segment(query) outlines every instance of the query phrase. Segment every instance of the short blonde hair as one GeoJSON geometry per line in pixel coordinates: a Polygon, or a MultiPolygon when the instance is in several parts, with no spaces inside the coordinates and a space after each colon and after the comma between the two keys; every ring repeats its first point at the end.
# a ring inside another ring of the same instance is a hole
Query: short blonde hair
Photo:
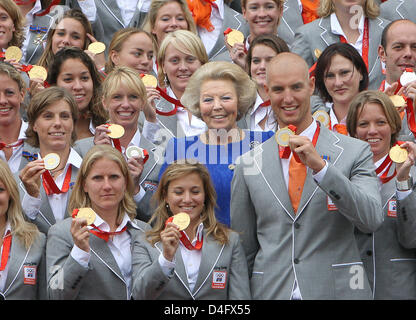
{"type": "Polygon", "coordinates": [[[171,2],[177,2],[181,8],[184,14],[185,19],[188,25],[188,30],[193,33],[197,35],[197,28],[189,8],[186,0],[152,0],[150,6],[149,11],[147,14],[142,26],[143,30],[144,30],[151,34],[157,45],[157,40],[155,36],[152,32],[154,28],[156,21],[157,15],[160,8],[167,4],[171,2]]]}
{"type": "MultiPolygon", "coordinates": [[[[364,16],[373,19],[379,16],[380,14],[380,9],[378,5],[375,1],[376,0],[365,0],[364,9],[364,16]]],[[[332,1],[334,0],[320,0],[320,3],[317,12],[320,17],[326,17],[330,15],[334,12],[335,12],[335,8],[333,3],[332,1]]]]}
{"type": "Polygon", "coordinates": [[[181,163],[175,162],[168,166],[162,175],[157,190],[152,199],[157,202],[157,207],[150,220],[149,223],[153,225],[152,229],[145,234],[149,242],[153,245],[160,240],[160,233],[165,227],[165,221],[173,214],[168,210],[166,201],[169,184],[174,180],[188,176],[190,174],[196,173],[201,178],[204,188],[205,198],[203,210],[201,214],[201,221],[207,230],[207,235],[211,234],[220,244],[227,244],[228,242],[229,229],[224,225],[218,222],[215,215],[216,201],[216,192],[208,170],[205,166],[199,163],[191,163],[186,161],[181,163]]]}
{"type": "Polygon", "coordinates": [[[242,68],[232,63],[223,61],[214,61],[201,66],[192,76],[189,81],[184,93],[181,99],[181,103],[193,114],[197,117],[201,119],[200,104],[200,88],[205,81],[212,80],[228,80],[234,83],[238,99],[238,110],[237,121],[241,118],[254,103],[256,99],[257,85],[242,68]]]}
{"type": "Polygon", "coordinates": [[[187,54],[189,54],[195,57],[199,60],[202,65],[208,62],[208,56],[205,47],[200,38],[200,37],[189,31],[183,30],[176,30],[166,36],[162,42],[158,51],[157,60],[159,66],[158,73],[158,81],[160,85],[164,84],[165,74],[163,70],[163,66],[166,53],[166,50],[169,45],[173,45],[176,49],[187,54]]]}
{"type": "Polygon", "coordinates": [[[119,205],[117,219],[117,224],[121,223],[126,212],[131,219],[134,219],[136,215],[136,205],[133,199],[134,183],[129,171],[127,163],[121,152],[109,145],[94,145],[87,153],[83,159],[81,167],[78,173],[77,177],[68,205],[68,211],[70,215],[74,209],[85,207],[91,207],[92,204],[87,192],[84,192],[84,186],[87,178],[92,168],[97,161],[101,159],[107,159],[115,162],[119,167],[126,182],[126,191],[122,200],[119,205]]]}
{"type": "Polygon", "coordinates": [[[104,81],[102,85],[102,97],[103,101],[105,101],[112,96],[115,91],[119,89],[120,85],[122,84],[126,86],[131,90],[137,93],[143,101],[146,102],[147,96],[146,89],[137,71],[129,67],[123,66],[116,66],[107,76],[104,81]]]}
{"type": "Polygon", "coordinates": [[[12,20],[15,30],[12,37],[11,41],[9,42],[9,46],[16,46],[20,48],[22,47],[25,38],[24,31],[24,21],[25,19],[16,3],[12,0],[0,0],[0,5],[8,14],[12,20]]]}
{"type": "Polygon", "coordinates": [[[357,125],[358,119],[364,108],[366,104],[371,103],[377,104],[381,106],[387,119],[387,120],[392,132],[391,137],[391,147],[396,143],[397,137],[401,129],[401,124],[402,122],[399,113],[391,100],[388,95],[383,92],[376,90],[367,90],[359,93],[352,101],[349,108],[347,116],[347,129],[351,137],[356,137],[357,133],[357,125]]]}
{"type": "Polygon", "coordinates": [[[8,208],[6,214],[6,218],[9,222],[11,226],[12,231],[12,235],[17,237],[27,250],[31,246],[35,239],[39,234],[38,228],[33,224],[26,221],[23,212],[19,195],[19,192],[16,180],[15,180],[11,171],[7,163],[0,159],[0,181],[4,184],[5,188],[9,194],[9,201],[8,208]]]}
{"type": "Polygon", "coordinates": [[[113,51],[117,52],[121,51],[124,43],[130,36],[141,33],[147,35],[151,40],[153,45],[153,49],[156,53],[156,48],[157,46],[153,36],[149,32],[136,28],[130,27],[128,28],[120,29],[113,35],[108,51],[108,58],[105,67],[105,72],[108,73],[114,69],[115,65],[111,59],[110,55],[113,51]]]}

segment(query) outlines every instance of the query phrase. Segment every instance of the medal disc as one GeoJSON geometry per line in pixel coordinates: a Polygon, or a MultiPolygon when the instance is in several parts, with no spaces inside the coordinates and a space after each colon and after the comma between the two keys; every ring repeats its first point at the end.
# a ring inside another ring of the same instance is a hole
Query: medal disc
{"type": "Polygon", "coordinates": [[[105,51],[106,47],[104,43],[100,42],[92,42],[88,47],[88,51],[90,51],[95,54],[99,54],[105,51]]]}
{"type": "Polygon", "coordinates": [[[19,47],[15,46],[9,46],[5,52],[5,59],[8,60],[12,60],[12,59],[18,62],[20,61],[23,55],[21,50],[19,47]]]}
{"type": "Polygon", "coordinates": [[[241,31],[233,29],[228,35],[227,37],[227,41],[230,46],[234,46],[235,43],[244,43],[244,35],[241,31]]]}
{"type": "Polygon", "coordinates": [[[406,86],[407,84],[416,80],[416,74],[414,72],[410,72],[404,71],[401,76],[400,79],[400,83],[402,86],[406,86]]]}
{"type": "Polygon", "coordinates": [[[50,170],[52,170],[58,167],[60,162],[60,158],[58,154],[54,153],[50,153],[45,156],[44,161],[45,169],[50,170]]]}
{"type": "Polygon", "coordinates": [[[189,215],[183,212],[181,212],[173,216],[173,218],[172,222],[179,227],[180,232],[181,231],[187,228],[190,222],[190,218],[189,215]]]}
{"type": "Polygon", "coordinates": [[[121,138],[124,134],[124,128],[120,125],[114,124],[110,124],[108,128],[108,129],[112,131],[109,133],[108,134],[109,137],[113,139],[117,139],[121,138]]]}
{"type": "Polygon", "coordinates": [[[126,150],[126,154],[127,158],[129,158],[137,156],[143,158],[144,158],[144,153],[142,148],[135,146],[129,146],[126,150]]]}
{"type": "Polygon", "coordinates": [[[155,88],[157,87],[157,78],[152,75],[146,74],[142,78],[141,77],[142,81],[146,87],[150,87],[155,88]]]}
{"type": "Polygon", "coordinates": [[[390,96],[391,101],[392,101],[394,106],[397,108],[403,107],[406,106],[406,102],[404,98],[400,95],[392,95],[394,96],[390,96]]]}
{"type": "Polygon", "coordinates": [[[28,72],[30,80],[31,79],[39,78],[42,79],[44,82],[47,78],[47,72],[45,68],[41,66],[36,65],[35,64],[29,72],[28,72]]]}
{"type": "Polygon", "coordinates": [[[276,133],[276,140],[279,145],[284,147],[289,145],[289,136],[295,134],[293,131],[286,127],[286,128],[279,129],[276,133]]]}
{"type": "Polygon", "coordinates": [[[76,217],[77,218],[82,218],[87,220],[87,225],[90,225],[94,223],[96,217],[96,213],[90,208],[86,207],[84,208],[80,208],[76,217]]]}
{"type": "Polygon", "coordinates": [[[408,154],[408,153],[406,149],[399,147],[401,146],[396,145],[391,148],[389,152],[389,155],[392,161],[396,163],[402,163],[407,160],[408,154]]]}
{"type": "Polygon", "coordinates": [[[328,114],[328,113],[323,110],[318,110],[313,114],[313,117],[316,121],[320,122],[323,126],[327,127],[329,126],[330,118],[328,114]]]}

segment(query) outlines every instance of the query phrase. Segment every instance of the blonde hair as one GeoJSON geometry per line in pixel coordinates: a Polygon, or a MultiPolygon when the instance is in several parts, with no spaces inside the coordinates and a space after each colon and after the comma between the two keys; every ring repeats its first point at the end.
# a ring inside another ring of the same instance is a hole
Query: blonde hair
{"type": "Polygon", "coordinates": [[[27,250],[31,246],[39,234],[37,226],[25,220],[21,204],[19,195],[18,186],[8,165],[6,162],[0,159],[0,181],[4,184],[5,188],[9,194],[9,201],[8,208],[6,214],[6,218],[9,222],[11,226],[12,231],[12,235],[17,237],[27,250]]]}
{"type": "Polygon", "coordinates": [[[109,145],[94,145],[87,153],[83,159],[81,167],[78,173],[77,177],[68,205],[68,211],[71,216],[73,209],[85,207],[91,207],[92,204],[87,192],[84,192],[84,186],[87,178],[92,168],[97,161],[101,159],[107,159],[115,162],[119,167],[126,182],[126,189],[124,196],[119,205],[117,217],[117,224],[120,225],[126,212],[130,219],[134,219],[136,215],[136,205],[133,199],[134,185],[133,179],[130,175],[127,163],[121,152],[109,145]]]}
{"type": "MultiPolygon", "coordinates": [[[[282,8],[284,4],[284,2],[287,0],[272,0],[277,4],[278,8],[282,8]]],[[[241,0],[241,7],[245,9],[246,9],[247,4],[248,0],[241,0]]]]}
{"type": "MultiPolygon", "coordinates": [[[[380,9],[378,5],[375,1],[376,0],[365,0],[365,3],[363,8],[365,17],[367,17],[371,19],[377,18],[380,14],[380,9]]],[[[320,0],[320,3],[317,12],[320,17],[326,17],[330,15],[334,12],[335,12],[335,7],[332,1],[334,0],[320,0]]]]}
{"type": "Polygon", "coordinates": [[[0,0],[0,6],[7,12],[11,19],[12,19],[15,31],[14,30],[13,35],[8,45],[11,46],[16,46],[20,48],[22,47],[25,38],[24,31],[24,21],[25,19],[22,14],[19,8],[15,2],[11,0],[0,0]]]}
{"type": "MultiPolygon", "coordinates": [[[[72,9],[67,11],[61,16],[58,15],[57,19],[55,22],[56,27],[63,19],[73,19],[81,23],[84,29],[85,33],[85,37],[84,46],[79,49],[85,50],[89,47],[90,41],[86,33],[93,35],[92,26],[88,19],[83,13],[83,12],[77,9],[72,9]]],[[[52,51],[52,39],[57,29],[55,28],[50,29],[47,36],[46,45],[44,50],[36,65],[44,66],[47,70],[54,59],[54,54],[52,51]]]]}
{"type": "Polygon", "coordinates": [[[12,80],[16,82],[20,91],[25,90],[27,87],[25,82],[22,77],[20,72],[13,66],[9,63],[0,61],[0,74],[5,74],[12,80]]]}
{"type": "Polygon", "coordinates": [[[234,85],[238,99],[238,110],[237,121],[241,119],[241,118],[254,103],[256,99],[257,85],[242,68],[232,63],[223,61],[213,61],[205,64],[198,69],[191,77],[183,95],[182,94],[181,102],[189,111],[197,117],[201,119],[200,104],[200,89],[203,83],[210,80],[230,80],[234,85]]]}
{"type": "Polygon", "coordinates": [[[153,225],[153,228],[146,233],[146,238],[152,245],[161,240],[160,233],[165,227],[165,222],[172,214],[167,208],[167,204],[166,200],[169,184],[174,180],[185,177],[191,174],[196,173],[201,179],[204,187],[205,199],[203,210],[201,214],[201,220],[206,230],[206,236],[211,234],[220,244],[227,244],[229,239],[229,229],[224,225],[218,222],[215,216],[216,198],[216,193],[209,173],[206,167],[199,163],[191,163],[181,161],[181,163],[175,162],[168,166],[161,178],[156,192],[153,197],[153,200],[157,203],[157,207],[148,223],[153,225]]]}
{"type": "Polygon", "coordinates": [[[186,54],[190,54],[198,59],[202,65],[208,62],[208,56],[205,47],[201,41],[200,37],[189,31],[183,30],[177,30],[170,33],[166,36],[162,42],[158,51],[157,60],[159,66],[158,73],[158,82],[160,85],[164,84],[165,76],[163,69],[163,65],[166,53],[167,47],[172,44],[176,49],[186,54]]]}
{"type": "Polygon", "coordinates": [[[366,104],[371,103],[379,104],[382,108],[392,132],[390,145],[392,146],[396,143],[397,137],[401,129],[401,124],[402,122],[399,113],[391,100],[388,95],[383,92],[376,90],[368,90],[359,93],[352,101],[349,108],[346,121],[347,125],[347,129],[349,133],[352,137],[356,137],[357,131],[358,119],[362,112],[366,104]]]}
{"type": "Polygon", "coordinates": [[[133,35],[142,33],[147,36],[151,39],[153,46],[153,50],[156,51],[157,45],[153,36],[148,32],[137,28],[129,27],[130,28],[119,29],[113,36],[108,50],[109,54],[105,67],[105,72],[110,73],[114,69],[115,65],[110,56],[113,51],[117,52],[121,52],[124,42],[133,35]]]}
{"type": "Polygon", "coordinates": [[[102,97],[103,101],[107,100],[122,84],[126,86],[131,90],[135,92],[139,95],[143,102],[146,102],[147,96],[146,89],[137,71],[129,67],[123,66],[116,66],[107,76],[104,81],[102,85],[102,97]]]}
{"type": "Polygon", "coordinates": [[[147,14],[142,26],[143,30],[147,31],[152,36],[157,46],[158,44],[156,37],[152,32],[154,28],[156,21],[157,16],[159,9],[170,2],[174,2],[178,3],[182,10],[184,14],[185,19],[188,25],[188,30],[193,33],[197,35],[197,28],[189,8],[186,0],[152,0],[150,6],[149,11],[147,14]]]}

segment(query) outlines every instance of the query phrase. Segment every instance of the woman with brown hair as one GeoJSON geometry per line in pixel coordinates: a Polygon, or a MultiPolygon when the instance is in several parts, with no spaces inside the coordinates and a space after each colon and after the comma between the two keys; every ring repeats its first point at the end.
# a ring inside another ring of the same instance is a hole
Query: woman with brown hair
{"type": "Polygon", "coordinates": [[[158,299],[162,300],[177,299],[211,299],[220,300],[247,299],[251,298],[249,286],[248,273],[243,249],[240,243],[238,234],[218,223],[215,217],[216,195],[208,170],[201,163],[173,163],[165,171],[160,181],[155,197],[158,205],[150,221],[154,226],[134,245],[133,252],[137,258],[133,263],[133,291],[132,295],[134,299],[158,299]],[[175,217],[178,213],[189,218],[189,224],[181,225],[175,224],[175,217]]]}

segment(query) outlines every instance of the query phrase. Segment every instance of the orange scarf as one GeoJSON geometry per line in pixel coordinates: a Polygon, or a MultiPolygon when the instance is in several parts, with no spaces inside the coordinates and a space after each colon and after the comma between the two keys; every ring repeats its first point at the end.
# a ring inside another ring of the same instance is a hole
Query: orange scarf
{"type": "Polygon", "coordinates": [[[211,23],[210,19],[212,8],[213,3],[214,4],[215,0],[187,0],[188,6],[192,14],[194,20],[197,26],[200,27],[204,28],[210,32],[214,30],[214,26],[211,23]]]}
{"type": "Polygon", "coordinates": [[[319,1],[317,0],[301,0],[302,6],[302,17],[304,24],[311,22],[318,18],[317,9],[319,5],[319,1]]]}

